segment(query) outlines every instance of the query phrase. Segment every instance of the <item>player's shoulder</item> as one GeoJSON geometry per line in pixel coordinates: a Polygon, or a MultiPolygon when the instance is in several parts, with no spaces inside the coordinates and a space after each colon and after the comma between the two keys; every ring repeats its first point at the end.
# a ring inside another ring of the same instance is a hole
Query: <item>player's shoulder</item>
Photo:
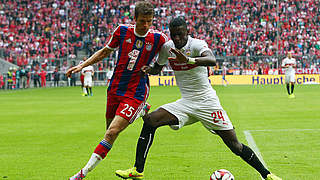
{"type": "Polygon", "coordinates": [[[116,27],[115,31],[120,30],[122,28],[128,29],[132,29],[133,30],[134,29],[134,25],[132,24],[120,24],[116,27]]]}
{"type": "Polygon", "coordinates": [[[87,69],[85,70],[89,69],[93,69],[93,67],[94,66],[90,65],[85,67],[82,69],[87,69]]]}
{"type": "Polygon", "coordinates": [[[189,35],[189,40],[191,44],[191,45],[196,46],[200,44],[207,44],[205,40],[197,39],[199,38],[194,38],[190,36],[189,35]]]}
{"type": "Polygon", "coordinates": [[[202,51],[209,50],[208,44],[207,44],[205,40],[203,40],[195,38],[189,36],[190,45],[191,49],[197,49],[202,51]]]}
{"type": "Polygon", "coordinates": [[[158,34],[165,35],[164,33],[156,29],[150,29],[149,32],[154,34],[158,34]]]}
{"type": "Polygon", "coordinates": [[[175,46],[172,40],[168,40],[170,41],[166,41],[163,45],[164,48],[168,49],[172,48],[175,48],[175,46]]]}
{"type": "Polygon", "coordinates": [[[164,37],[164,39],[167,43],[168,39],[168,38],[166,34],[158,30],[154,29],[150,29],[149,33],[156,34],[160,35],[163,39],[164,37]]]}
{"type": "Polygon", "coordinates": [[[169,51],[171,48],[175,48],[174,44],[172,40],[170,40],[166,42],[162,45],[160,52],[160,56],[162,57],[166,57],[167,55],[167,58],[170,54],[169,51]]]}
{"type": "Polygon", "coordinates": [[[118,27],[124,27],[129,28],[133,28],[136,27],[132,24],[119,24],[118,27]]]}

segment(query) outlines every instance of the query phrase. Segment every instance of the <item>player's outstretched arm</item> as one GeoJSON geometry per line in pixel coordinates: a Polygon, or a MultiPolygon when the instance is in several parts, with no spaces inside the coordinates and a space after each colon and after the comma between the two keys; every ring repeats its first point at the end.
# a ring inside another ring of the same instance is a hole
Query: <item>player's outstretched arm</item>
{"type": "Polygon", "coordinates": [[[92,55],[92,56],[82,63],[77,65],[78,66],[71,67],[66,73],[67,76],[70,77],[72,73],[76,73],[81,71],[83,68],[93,64],[102,60],[109,55],[113,51],[105,47],[104,47],[92,55]]]}
{"type": "Polygon", "coordinates": [[[197,57],[193,58],[185,56],[182,52],[177,49],[172,48],[170,51],[176,55],[176,57],[170,57],[167,59],[171,60],[175,60],[182,63],[195,64],[199,66],[215,66],[216,64],[216,60],[212,52],[209,50],[203,52],[200,57],[197,57]]]}
{"type": "Polygon", "coordinates": [[[195,60],[196,63],[195,64],[199,66],[216,66],[216,59],[211,50],[206,50],[208,51],[204,51],[201,55],[201,57],[196,57],[195,60]]]}

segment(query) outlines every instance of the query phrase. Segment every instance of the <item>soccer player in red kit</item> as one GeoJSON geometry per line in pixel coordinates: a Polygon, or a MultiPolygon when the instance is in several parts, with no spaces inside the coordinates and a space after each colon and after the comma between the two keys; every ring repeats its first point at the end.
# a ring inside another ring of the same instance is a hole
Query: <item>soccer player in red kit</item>
{"type": "Polygon", "coordinates": [[[96,167],[101,160],[105,158],[119,134],[124,129],[144,112],[146,103],[145,103],[149,93],[149,81],[148,76],[140,72],[141,68],[146,65],[149,65],[152,60],[159,51],[164,43],[167,41],[167,37],[162,33],[150,29],[154,15],[154,9],[152,3],[145,1],[140,1],[136,3],[134,16],[135,25],[121,25],[116,28],[106,46],[94,54],[83,63],[69,69],[65,75],[69,76],[73,73],[76,73],[86,66],[96,63],[109,56],[112,51],[118,48],[118,59],[107,92],[106,122],[107,126],[106,132],[102,141],[98,144],[88,162],[80,171],[70,178],[70,180],[76,180],[83,179],[87,174],[89,172],[96,167]]]}
{"type": "Polygon", "coordinates": [[[41,83],[41,87],[46,87],[46,77],[47,73],[43,68],[40,73],[41,83]]]}

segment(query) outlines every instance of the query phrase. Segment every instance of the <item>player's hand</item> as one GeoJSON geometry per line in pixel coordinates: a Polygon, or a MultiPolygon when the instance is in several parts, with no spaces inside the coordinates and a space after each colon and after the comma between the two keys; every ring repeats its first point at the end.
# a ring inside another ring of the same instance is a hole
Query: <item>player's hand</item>
{"type": "Polygon", "coordinates": [[[72,67],[67,70],[66,75],[67,77],[71,77],[72,72],[73,73],[76,73],[81,71],[83,67],[79,64],[79,65],[72,67]]]}
{"type": "Polygon", "coordinates": [[[151,67],[149,66],[144,66],[141,68],[140,75],[143,76],[144,76],[148,74],[151,69],[151,67]]]}
{"type": "Polygon", "coordinates": [[[168,60],[172,60],[176,61],[180,63],[187,63],[188,61],[188,57],[183,54],[182,52],[177,49],[173,48],[172,49],[171,47],[170,52],[175,54],[177,56],[175,57],[169,57],[168,60]]]}
{"type": "Polygon", "coordinates": [[[150,72],[149,71],[151,70],[151,67],[149,66],[143,66],[141,69],[142,72],[146,74],[150,72]]]}

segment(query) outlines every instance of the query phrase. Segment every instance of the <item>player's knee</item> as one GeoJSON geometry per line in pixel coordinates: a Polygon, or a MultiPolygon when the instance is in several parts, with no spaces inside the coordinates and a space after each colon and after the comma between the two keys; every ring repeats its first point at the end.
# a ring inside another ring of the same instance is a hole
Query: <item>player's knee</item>
{"type": "Polygon", "coordinates": [[[242,152],[242,144],[236,141],[232,142],[231,141],[229,148],[230,146],[231,151],[238,156],[240,156],[242,152]]]}
{"type": "Polygon", "coordinates": [[[153,126],[151,127],[155,128],[159,127],[159,121],[151,115],[150,114],[146,114],[143,118],[144,122],[150,126],[153,126]]]}

